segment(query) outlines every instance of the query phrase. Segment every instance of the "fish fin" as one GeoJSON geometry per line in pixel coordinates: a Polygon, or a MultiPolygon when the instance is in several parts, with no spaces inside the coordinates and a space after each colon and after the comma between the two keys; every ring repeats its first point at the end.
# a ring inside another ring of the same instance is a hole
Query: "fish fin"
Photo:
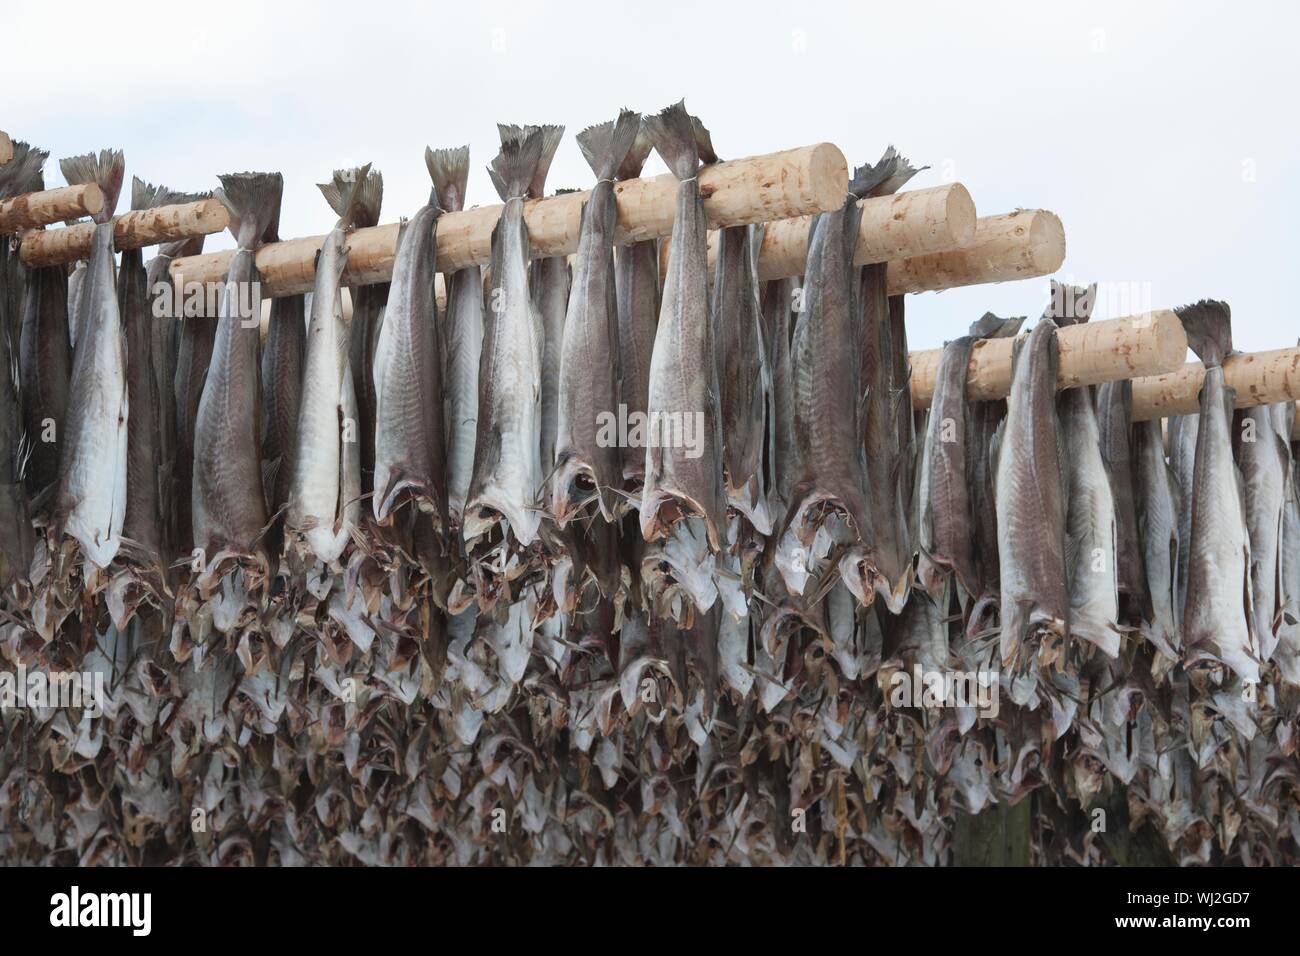
{"type": "Polygon", "coordinates": [[[211,193],[181,193],[162,185],[154,185],[133,176],[131,210],[140,210],[157,208],[162,206],[193,203],[211,198],[211,193]]]}
{"type": "Polygon", "coordinates": [[[1223,362],[1232,352],[1230,309],[1226,302],[1206,299],[1175,309],[1187,336],[1189,346],[1206,367],[1221,366],[1223,362]]]}
{"type": "Polygon", "coordinates": [[[855,169],[849,184],[849,192],[856,198],[862,198],[892,195],[917,173],[930,167],[914,168],[908,160],[899,154],[894,146],[890,145],[877,163],[864,165],[855,169]]]}
{"type": "Polygon", "coordinates": [[[683,99],[654,115],[644,117],[645,129],[660,156],[679,180],[686,180],[694,177],[697,173],[702,156],[706,162],[716,161],[709,139],[708,132],[697,119],[687,113],[683,99]]]}
{"type": "Polygon", "coordinates": [[[29,192],[43,191],[44,187],[43,167],[49,152],[35,147],[23,141],[13,141],[13,156],[9,162],[0,167],[0,198],[6,198],[29,192]]]}
{"type": "Polygon", "coordinates": [[[536,127],[530,127],[516,135],[511,135],[504,138],[499,152],[488,169],[489,175],[502,201],[530,196],[530,184],[534,179],[544,145],[542,131],[536,127]]]}
{"type": "Polygon", "coordinates": [[[598,180],[610,180],[623,162],[636,139],[640,128],[640,114],[622,108],[617,119],[589,127],[578,134],[576,138],[582,154],[598,180]]]}
{"type": "Polygon", "coordinates": [[[231,221],[229,228],[241,249],[253,249],[258,243],[274,241],[277,237],[281,200],[284,182],[282,174],[278,173],[238,173],[219,176],[222,186],[215,192],[215,196],[229,212],[231,221]]]}
{"type": "Polygon", "coordinates": [[[1050,279],[1050,301],[1042,317],[1052,319],[1061,327],[1074,324],[1083,324],[1089,321],[1096,296],[1097,283],[1093,283],[1086,287],[1070,286],[1050,279]]]}
{"type": "Polygon", "coordinates": [[[993,338],[1004,338],[1016,336],[1027,317],[1000,318],[991,312],[986,312],[981,318],[972,323],[969,328],[969,335],[978,339],[993,338]]]}
{"type": "Polygon", "coordinates": [[[113,217],[124,180],[125,165],[123,153],[119,150],[107,150],[65,158],[60,161],[60,168],[69,185],[96,183],[103,193],[104,206],[93,218],[96,223],[106,223],[113,217]]]}
{"type": "Polygon", "coordinates": [[[361,167],[334,171],[332,181],[318,186],[331,208],[340,218],[340,225],[345,229],[378,225],[383,186],[381,173],[376,170],[372,171],[370,163],[361,167]]]}
{"type": "Polygon", "coordinates": [[[646,160],[653,147],[653,143],[647,131],[644,118],[640,118],[638,125],[638,131],[631,147],[618,169],[616,176],[617,180],[626,180],[639,178],[646,160]]]}
{"type": "Polygon", "coordinates": [[[469,170],[469,145],[460,147],[434,150],[426,147],[425,162],[441,207],[447,211],[458,211],[463,210],[469,170]]]}

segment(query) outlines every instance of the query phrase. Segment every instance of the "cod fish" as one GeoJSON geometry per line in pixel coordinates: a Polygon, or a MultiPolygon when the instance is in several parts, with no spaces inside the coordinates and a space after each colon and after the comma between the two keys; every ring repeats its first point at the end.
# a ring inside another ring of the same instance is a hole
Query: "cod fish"
{"type": "Polygon", "coordinates": [[[294,471],[293,460],[297,442],[298,422],[301,407],[306,341],[305,296],[295,295],[273,299],[261,357],[261,378],[264,404],[261,455],[264,489],[272,524],[267,540],[269,554],[278,555],[282,550],[282,517],[277,517],[288,502],[294,471]]]}
{"type": "MultiPolygon", "coordinates": [[[[382,184],[367,165],[355,170],[335,171],[332,182],[319,187],[340,219],[325,239],[317,260],[304,362],[302,388],[286,520],[286,532],[301,536],[319,561],[328,565],[339,559],[360,519],[360,438],[362,434],[350,360],[351,332],[343,312],[341,280],[348,254],[346,239],[357,218],[376,208],[382,184]]],[[[430,385],[438,387],[436,376],[430,385]]]]}
{"type": "MultiPolygon", "coordinates": [[[[1058,370],[1057,325],[1050,319],[1041,319],[1017,350],[1007,413],[1000,436],[994,487],[996,502],[1000,583],[1000,654],[1003,667],[1013,667],[1013,676],[1028,678],[1031,691],[1036,678],[1029,671],[1038,650],[1038,637],[1063,641],[1069,630],[1070,600],[1065,557],[1066,535],[1065,478],[1061,464],[1061,439],[1056,411],[1056,386],[1058,370]]],[[[1023,685],[1012,689],[1018,704],[1028,700],[1023,685]]]]}
{"type": "MultiPolygon", "coordinates": [[[[618,313],[620,400],[630,421],[644,419],[649,399],[649,377],[659,311],[659,257],[657,240],[650,239],[619,247],[615,251],[616,294],[618,313]]],[[[630,504],[638,507],[644,479],[646,456],[643,446],[628,441],[620,448],[625,489],[633,495],[630,504]]],[[[645,161],[653,147],[643,118],[636,139],[618,170],[616,179],[622,181],[639,178],[645,161]]]]}
{"type": "Polygon", "coordinates": [[[747,518],[759,534],[771,534],[772,528],[762,467],[765,432],[769,375],[764,347],[762,311],[757,273],[757,257],[763,234],[762,226],[732,226],[719,231],[711,313],[716,342],[722,418],[723,470],[728,503],[747,518]]]}
{"type": "Polygon", "coordinates": [[[576,139],[597,180],[582,211],[578,250],[563,332],[559,382],[559,409],[551,510],[560,528],[582,513],[593,500],[605,521],[612,521],[621,510],[613,495],[622,488],[622,458],[617,440],[611,440],[606,419],[617,415],[620,393],[618,323],[613,247],[617,215],[613,186],[615,173],[634,143],[640,123],[640,114],[622,109],[617,119],[583,130],[576,139]]]}
{"type": "Polygon", "coordinates": [[[1206,367],[1201,396],[1192,490],[1191,531],[1183,628],[1185,647],[1215,656],[1247,683],[1259,682],[1259,655],[1253,620],[1250,547],[1240,475],[1233,460],[1231,433],[1235,392],[1225,384],[1222,363],[1232,353],[1230,313],[1226,303],[1207,299],[1177,310],[1191,347],[1206,367]]]}
{"type": "Polygon", "coordinates": [[[1179,488],[1166,460],[1160,419],[1133,423],[1133,447],[1136,466],[1138,537],[1143,550],[1143,565],[1151,611],[1144,616],[1141,633],[1171,661],[1179,659],[1182,641],[1179,623],[1177,586],[1179,551],[1179,488]]]}
{"type": "Polygon", "coordinates": [[[383,524],[405,499],[411,499],[422,512],[433,514],[433,527],[447,528],[448,504],[444,474],[445,452],[443,396],[434,293],[437,219],[443,214],[435,185],[426,204],[405,224],[400,234],[383,325],[380,330],[374,360],[376,396],[375,471],[373,514],[383,524]]]}
{"type": "Polygon", "coordinates": [[[802,296],[802,277],[792,277],[768,282],[764,286],[761,303],[763,324],[764,352],[767,358],[769,408],[764,466],[768,473],[767,484],[770,499],[768,509],[774,525],[783,524],[794,484],[801,471],[798,460],[798,447],[795,436],[793,388],[790,350],[792,332],[797,315],[796,306],[802,296]]]}
{"type": "Polygon", "coordinates": [[[475,464],[463,522],[463,538],[468,545],[504,522],[518,543],[527,547],[538,537],[541,517],[537,499],[543,480],[539,440],[541,425],[540,383],[542,378],[543,322],[530,292],[528,273],[530,254],[523,204],[545,156],[552,155],[562,127],[529,127],[506,139],[488,171],[504,205],[492,238],[490,313],[487,317],[479,374],[479,409],[475,464]]]}
{"type": "Polygon", "coordinates": [[[1131,436],[1132,428],[1132,380],[1124,379],[1105,383],[1097,388],[1096,409],[1102,454],[1111,482],[1115,511],[1119,593],[1145,616],[1149,611],[1151,599],[1146,586],[1142,543],[1138,535],[1135,479],[1131,436]]]}
{"type": "MultiPolygon", "coordinates": [[[[1300,686],[1300,473],[1293,467],[1291,485],[1285,503],[1281,555],[1281,577],[1283,592],[1283,613],[1278,632],[1279,641],[1273,655],[1283,680],[1293,685],[1300,686]]],[[[1297,448],[1292,443],[1292,459],[1294,463],[1297,448]]]]}
{"type": "MultiPolygon", "coordinates": [[[[376,408],[376,392],[374,380],[374,358],[390,288],[389,282],[349,286],[352,308],[350,330],[349,360],[357,407],[357,429],[361,487],[368,490],[373,487],[376,408]]],[[[382,176],[377,169],[369,173],[365,188],[360,191],[352,222],[352,228],[367,228],[379,225],[383,191],[382,176]]],[[[343,215],[339,207],[333,207],[338,215],[343,215]]]]}
{"type": "Polygon", "coordinates": [[[644,120],[647,132],[656,150],[679,181],[671,245],[650,368],[645,479],[639,518],[643,537],[649,542],[668,536],[680,519],[691,517],[702,521],[709,551],[716,553],[722,549],[725,514],[720,438],[720,410],[714,337],[708,307],[706,225],[698,181],[699,162],[716,162],[708,130],[687,112],[683,100],[644,120]]]}
{"type": "MultiPolygon", "coordinates": [[[[1064,451],[1062,463],[1065,492],[1066,530],[1065,570],[1070,594],[1069,634],[1090,642],[1112,658],[1119,652],[1118,604],[1119,596],[1116,514],[1117,499],[1112,488],[1113,471],[1108,474],[1091,387],[1083,386],[1061,390],[1056,404],[1064,451]]],[[[1089,319],[1095,286],[1085,290],[1063,287],[1052,280],[1053,304],[1044,317],[1062,326],[1084,323],[1089,319]],[[1058,307],[1062,300],[1074,307],[1058,307]]],[[[1123,474],[1131,483],[1131,471],[1126,464],[1123,474]]],[[[1119,414],[1127,428],[1128,414],[1119,414]]],[[[1133,508],[1131,487],[1127,507],[1133,508]]],[[[1103,397],[1102,409],[1112,405],[1103,397]]],[[[1117,443],[1111,435],[1111,447],[1117,443]]]]}
{"type": "Polygon", "coordinates": [[[23,428],[32,449],[25,476],[28,493],[34,501],[57,480],[59,464],[59,442],[65,422],[72,363],[68,310],[66,270],[62,265],[32,270],[27,277],[20,350],[20,389],[23,401],[23,428]]]}
{"type": "Polygon", "coordinates": [[[83,555],[97,567],[106,568],[119,550],[127,495],[127,470],[128,398],[126,357],[114,277],[114,229],[112,218],[125,173],[122,153],[107,150],[60,161],[64,175],[70,184],[96,182],[104,194],[104,208],[95,216],[96,228],[76,325],[78,344],[74,353],[65,432],[60,443],[59,488],[56,509],[56,526],[79,542],[83,555]]]}
{"type": "MultiPolygon", "coordinates": [[[[478,378],[484,332],[484,301],[482,268],[476,264],[447,276],[447,304],[442,340],[442,376],[445,391],[446,479],[450,517],[449,530],[459,532],[473,470],[478,411],[478,378]]],[[[469,167],[469,146],[456,149],[426,150],[425,159],[441,208],[448,212],[463,210],[469,167]]]]}
{"type": "Polygon", "coordinates": [[[1292,485],[1290,444],[1292,403],[1278,403],[1244,409],[1238,413],[1239,425],[1236,431],[1237,459],[1242,477],[1247,531],[1250,543],[1252,599],[1255,635],[1261,661],[1270,661],[1278,642],[1277,633],[1282,619],[1284,598],[1282,549],[1284,512],[1288,490],[1292,485]]]}
{"type": "Polygon", "coordinates": [[[262,484],[260,427],[261,393],[259,367],[260,323],[260,279],[253,259],[258,244],[276,239],[283,178],[279,173],[245,173],[220,176],[222,187],[215,194],[228,211],[237,248],[231,261],[218,312],[213,349],[195,419],[192,488],[193,540],[211,569],[225,556],[254,557],[266,568],[266,555],[259,538],[267,524],[266,502],[262,484]]]}
{"type": "Polygon", "coordinates": [[[1179,491],[1178,530],[1179,551],[1176,576],[1177,612],[1176,620],[1181,623],[1186,601],[1187,574],[1190,561],[1191,525],[1196,449],[1198,444],[1200,418],[1198,413],[1170,418],[1168,422],[1168,438],[1170,467],[1179,491]]]}

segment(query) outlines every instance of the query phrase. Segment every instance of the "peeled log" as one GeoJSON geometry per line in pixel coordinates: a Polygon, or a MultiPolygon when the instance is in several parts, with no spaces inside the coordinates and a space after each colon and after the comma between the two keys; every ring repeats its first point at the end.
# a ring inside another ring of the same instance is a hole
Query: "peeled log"
{"type": "Polygon", "coordinates": [[[1044,210],[1022,210],[1017,212],[977,219],[972,242],[963,248],[890,262],[888,268],[888,288],[891,295],[944,289],[1037,277],[1053,273],[1062,265],[1066,250],[1064,229],[1060,220],[1054,213],[1044,210]]]}
{"type": "MultiPolygon", "coordinates": [[[[1262,352],[1237,354],[1228,358],[1223,365],[1225,383],[1237,393],[1235,407],[1244,408],[1300,399],[1300,346],[1262,352]]],[[[1199,395],[1205,372],[1203,364],[1196,362],[1186,364],[1170,373],[1137,379],[1133,383],[1133,420],[1144,420],[1199,413],[1199,395]]]]}
{"type": "MultiPolygon", "coordinates": [[[[130,211],[114,219],[115,247],[119,252],[167,242],[173,242],[221,232],[229,226],[229,214],[218,200],[210,199],[190,203],[162,206],[150,209],[130,211]]],[[[31,267],[43,267],[89,258],[95,227],[93,223],[79,223],[62,229],[34,233],[24,238],[21,253],[23,262],[31,267]]]]}
{"type": "Polygon", "coordinates": [[[30,229],[37,229],[49,224],[91,216],[102,210],[104,201],[102,192],[97,184],[91,183],[23,194],[0,202],[0,234],[11,234],[30,229]]]}
{"type": "Polygon", "coordinates": [[[13,149],[12,142],[7,133],[0,131],[0,165],[10,162],[13,156],[13,149]]]}
{"type": "MultiPolygon", "coordinates": [[[[1061,328],[1058,333],[1059,355],[1058,388],[1067,388],[1164,373],[1179,367],[1187,355],[1187,340],[1180,321],[1172,310],[1161,310],[1130,317],[1090,322],[1061,328]]],[[[980,340],[974,347],[970,361],[966,397],[972,401],[1002,398],[1009,394],[1012,378],[1013,338],[980,340]]],[[[913,407],[926,408],[931,403],[942,350],[938,349],[910,353],[913,407]]],[[[1135,418],[1137,403],[1137,381],[1134,385],[1135,418]]]]}
{"type": "MultiPolygon", "coordinates": [[[[826,143],[700,168],[699,185],[707,220],[716,227],[784,219],[839,208],[847,191],[847,164],[836,146],[826,143]]],[[[621,245],[671,234],[678,182],[671,174],[615,183],[618,223],[615,241],[621,245]]],[[[503,207],[495,205],[446,214],[438,219],[436,253],[438,271],[454,271],[491,260],[491,235],[503,207]]],[[[529,229],[531,254],[536,258],[576,253],[583,205],[589,193],[579,192],[526,202],[525,219],[529,229]]],[[[282,296],[312,291],[315,257],[325,238],[318,236],[264,245],[255,257],[264,296],[282,296]]],[[[398,231],[397,223],[356,230],[348,239],[350,252],[343,282],[352,285],[389,281],[398,231]]],[[[170,267],[174,278],[186,282],[223,282],[233,251],[177,259],[170,267]]]]}

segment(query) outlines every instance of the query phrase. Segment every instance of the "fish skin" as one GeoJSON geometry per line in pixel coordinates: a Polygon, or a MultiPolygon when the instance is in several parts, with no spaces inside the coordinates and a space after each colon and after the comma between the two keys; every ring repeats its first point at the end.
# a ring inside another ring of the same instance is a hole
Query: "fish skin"
{"type": "Polygon", "coordinates": [[[443,472],[445,457],[444,410],[433,281],[436,268],[436,225],[442,212],[435,189],[428,201],[405,225],[399,239],[383,326],[380,330],[374,361],[377,412],[373,512],[377,521],[386,522],[408,496],[422,512],[429,513],[436,528],[445,528],[448,514],[446,484],[443,472]]]}
{"type": "Polygon", "coordinates": [[[215,346],[217,316],[195,315],[178,320],[179,326],[175,377],[173,383],[173,403],[176,433],[175,446],[175,466],[172,485],[175,505],[175,540],[178,553],[190,554],[194,547],[193,502],[194,447],[198,410],[215,346]]]}
{"type": "Polygon", "coordinates": [[[127,484],[123,536],[143,548],[144,554],[161,563],[164,553],[161,474],[162,462],[158,440],[160,398],[157,392],[151,337],[153,319],[149,311],[147,278],[140,249],[122,253],[118,274],[117,294],[125,339],[127,392],[130,415],[127,431],[127,484]]]}
{"type": "Polygon", "coordinates": [[[925,441],[918,544],[920,555],[916,578],[932,598],[938,598],[949,575],[955,574],[963,590],[969,594],[978,595],[980,588],[974,549],[975,538],[967,473],[967,404],[965,395],[970,359],[976,340],[973,336],[964,336],[945,344],[940,361],[925,441]]]}
{"type": "Polygon", "coordinates": [[[1187,574],[1190,561],[1191,526],[1194,480],[1194,469],[1200,422],[1199,412],[1188,415],[1172,417],[1168,423],[1168,434],[1170,467],[1179,491],[1178,529],[1179,549],[1176,580],[1177,610],[1176,620],[1181,623],[1186,602],[1187,574]]]}
{"type": "MultiPolygon", "coordinates": [[[[722,471],[719,390],[713,331],[708,310],[707,244],[706,223],[697,177],[700,159],[713,159],[707,133],[679,102],[644,120],[656,150],[679,181],[671,246],[651,361],[647,410],[653,422],[704,422],[697,456],[692,458],[684,441],[662,441],[667,435],[647,435],[645,478],[640,511],[641,534],[650,542],[666,536],[681,517],[692,514],[702,520],[710,552],[721,551],[726,508],[722,471]]],[[[648,431],[661,433],[663,429],[650,424],[648,431]]]]}
{"type": "Polygon", "coordinates": [[[1177,482],[1166,460],[1160,421],[1156,419],[1134,423],[1133,434],[1135,469],[1138,493],[1136,502],[1138,533],[1143,550],[1143,566],[1152,608],[1144,618],[1140,632],[1170,660],[1179,660],[1182,645],[1177,592],[1179,544],[1179,494],[1177,482]]]}
{"type": "Polygon", "coordinates": [[[80,344],[74,354],[66,420],[60,448],[59,492],[56,510],[63,532],[77,539],[86,558],[100,568],[107,567],[119,550],[127,496],[127,434],[129,413],[126,360],[113,273],[113,224],[101,223],[96,227],[78,324],[80,344]]]}
{"type": "Polygon", "coordinates": [[[1185,645],[1189,651],[1208,652],[1228,666],[1246,683],[1259,682],[1259,654],[1254,631],[1250,576],[1251,552],[1240,478],[1232,453],[1232,414],[1236,394],[1225,384],[1222,363],[1231,353],[1230,311],[1225,303],[1207,300],[1177,310],[1192,348],[1207,368],[1200,395],[1200,411],[1193,482],[1190,551],[1183,625],[1185,645]]]}
{"type": "Polygon", "coordinates": [[[774,525],[783,524],[794,484],[801,472],[795,435],[793,386],[791,363],[791,337],[797,313],[795,306],[802,297],[803,280],[801,276],[767,282],[763,288],[762,311],[764,346],[770,380],[768,389],[770,405],[765,468],[769,472],[767,483],[771,500],[769,507],[774,525]]]}
{"type": "Polygon", "coordinates": [[[1014,363],[1013,379],[997,457],[995,487],[999,555],[1001,628],[1000,653],[1003,667],[1012,667],[1015,677],[1026,676],[1038,648],[1029,643],[1035,633],[1063,639],[1069,630],[1069,601],[1065,560],[1066,512],[1056,405],[1057,358],[1056,325],[1051,319],[1041,319],[1021,345],[1014,363]]]}
{"type": "Polygon", "coordinates": [[[23,399],[24,430],[33,446],[25,477],[28,492],[34,499],[58,478],[59,444],[66,413],[72,364],[72,352],[68,332],[67,271],[61,266],[32,270],[27,277],[21,341],[21,392],[23,399]],[[55,441],[47,442],[42,440],[46,420],[53,421],[55,441]]]}
{"type": "Polygon", "coordinates": [[[221,176],[222,188],[216,195],[229,212],[237,247],[230,264],[218,314],[212,354],[195,418],[192,487],[193,539],[210,562],[224,551],[266,559],[259,538],[267,523],[265,495],[262,486],[260,424],[261,398],[259,357],[260,333],[260,280],[253,257],[258,243],[274,236],[284,181],[280,174],[245,173],[221,176]]]}
{"type": "Polygon", "coordinates": [[[1242,477],[1247,531],[1250,543],[1252,599],[1254,614],[1254,631],[1261,661],[1270,661],[1278,642],[1277,632],[1283,611],[1282,548],[1284,514],[1288,489],[1291,485],[1290,422],[1287,413],[1290,403],[1266,405],[1239,410],[1236,429],[1237,460],[1242,477]]]}
{"type": "Polygon", "coordinates": [[[560,256],[534,260],[529,267],[529,286],[543,327],[539,454],[543,474],[551,474],[555,467],[560,411],[561,372],[565,324],[574,278],[567,257],[560,256]]]}
{"type": "MultiPolygon", "coordinates": [[[[618,314],[620,401],[626,408],[629,420],[646,412],[649,395],[649,375],[660,305],[658,240],[645,240],[615,249],[615,279],[618,314]]],[[[645,466],[645,449],[629,442],[620,450],[626,490],[633,493],[632,506],[637,507],[644,480],[645,466]]],[[[640,177],[644,162],[653,146],[643,116],[637,137],[618,171],[617,179],[623,181],[640,177]]]]}
{"type": "Polygon", "coordinates": [[[479,409],[474,468],[462,526],[464,542],[471,544],[504,520],[517,542],[526,547],[538,537],[541,518],[538,499],[544,477],[541,465],[539,439],[541,409],[540,390],[543,341],[542,321],[529,290],[529,239],[522,206],[547,147],[548,131],[531,126],[516,137],[507,138],[489,171],[504,205],[492,239],[490,308],[486,316],[479,377],[479,409]]]}
{"type": "MultiPolygon", "coordinates": [[[[273,299],[265,340],[262,345],[260,370],[264,402],[261,456],[264,487],[267,497],[268,514],[274,516],[288,503],[294,471],[293,460],[297,441],[299,413],[301,409],[306,339],[305,297],[297,295],[273,299]]],[[[282,520],[272,517],[274,528],[268,535],[268,552],[278,554],[282,549],[282,520]]]]}
{"type": "Polygon", "coordinates": [[[1111,481],[1116,519],[1116,543],[1118,559],[1118,582],[1121,595],[1127,595],[1145,616],[1149,611],[1151,599],[1147,589],[1143,557],[1144,551],[1137,527],[1136,487],[1131,439],[1132,421],[1132,381],[1128,379],[1104,383],[1097,389],[1096,410],[1102,454],[1111,481]]]}
{"type": "Polygon", "coordinates": [[[601,419],[617,415],[620,397],[618,321],[613,246],[617,217],[613,177],[634,143],[640,123],[640,114],[622,109],[617,119],[585,129],[576,139],[597,180],[582,211],[578,250],[563,332],[559,381],[557,435],[551,509],[560,527],[584,511],[592,493],[603,520],[612,522],[623,510],[613,496],[622,485],[622,455],[617,441],[601,440],[607,429],[601,419]]]}
{"type": "Polygon", "coordinates": [[[760,534],[771,534],[772,527],[762,466],[768,398],[767,383],[770,378],[763,338],[763,324],[757,270],[757,256],[763,235],[762,226],[734,226],[719,231],[710,318],[715,329],[722,420],[724,480],[729,504],[746,516],[760,534]]]}
{"type": "MultiPolygon", "coordinates": [[[[1283,592],[1283,612],[1278,632],[1278,644],[1272,658],[1277,665],[1284,681],[1294,686],[1300,686],[1300,470],[1292,467],[1292,479],[1285,504],[1281,556],[1281,577],[1283,592]]],[[[1291,450],[1294,463],[1297,450],[1296,444],[1292,443],[1291,450]]]]}

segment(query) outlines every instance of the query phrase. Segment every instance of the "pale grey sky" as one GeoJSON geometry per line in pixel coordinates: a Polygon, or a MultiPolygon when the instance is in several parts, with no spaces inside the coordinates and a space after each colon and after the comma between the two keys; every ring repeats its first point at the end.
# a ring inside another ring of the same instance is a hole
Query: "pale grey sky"
{"type": "MultiPolygon", "coordinates": [[[[315,187],[336,167],[372,162],[385,174],[384,220],[412,214],[428,193],[422,148],[472,144],[471,203],[496,201],[483,167],[496,150],[495,122],[561,122],[570,127],[547,186],[585,187],[592,180],[571,134],[626,107],[649,112],[681,98],[710,127],[719,154],[732,158],[825,140],[838,144],[852,165],[875,159],[889,143],[931,169],[912,181],[918,187],[956,178],[968,187],[982,216],[1026,206],[1053,209],[1064,221],[1069,250],[1060,276],[1112,285],[1096,316],[1122,314],[1130,303],[1164,307],[1211,295],[1232,304],[1237,347],[1253,351],[1293,345],[1300,329],[1276,290],[1292,269],[1300,195],[1300,141],[1293,105],[1300,83],[1295,49],[1300,5],[1285,2],[893,3],[569,3],[138,3],[105,17],[103,3],[20,3],[0,8],[0,128],[51,150],[46,182],[59,185],[58,157],[110,146],[125,149],[128,173],[181,189],[212,188],[217,173],[250,169],[283,171],[286,181],[281,230],[285,237],[323,232],[334,218],[315,187]],[[85,42],[71,48],[60,25],[76,25],[85,42]]],[[[1047,297],[1045,279],[911,296],[908,331],[912,348],[939,345],[985,311],[1037,315],[1047,297]]]]}

